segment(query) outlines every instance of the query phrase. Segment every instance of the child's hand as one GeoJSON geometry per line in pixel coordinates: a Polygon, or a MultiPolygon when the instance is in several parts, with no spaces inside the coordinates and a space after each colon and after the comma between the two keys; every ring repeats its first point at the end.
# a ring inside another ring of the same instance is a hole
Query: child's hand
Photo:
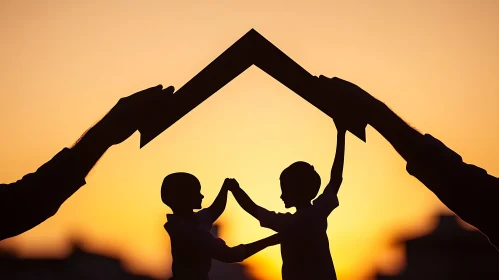
{"type": "Polygon", "coordinates": [[[239,185],[237,181],[233,178],[226,178],[224,182],[223,187],[227,188],[227,190],[232,191],[235,189],[239,188],[239,185]]]}

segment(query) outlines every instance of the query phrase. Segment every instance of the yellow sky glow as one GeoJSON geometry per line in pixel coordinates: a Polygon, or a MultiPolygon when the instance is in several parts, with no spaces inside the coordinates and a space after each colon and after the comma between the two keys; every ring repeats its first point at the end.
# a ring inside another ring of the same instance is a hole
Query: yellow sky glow
{"type": "MultiPolygon", "coordinates": [[[[254,28],[312,74],[341,77],[357,84],[387,104],[406,120],[421,131],[433,134],[462,155],[465,160],[487,169],[490,174],[499,175],[498,155],[499,55],[499,1],[487,1],[367,1],[117,1],[5,1],[0,1],[0,153],[0,182],[12,182],[33,171],[63,148],[69,146],[115,104],[119,98],[158,84],[173,85],[178,89],[245,33],[254,28]]],[[[283,211],[278,180],[280,172],[294,161],[303,160],[315,165],[324,183],[328,181],[335,148],[335,127],[331,119],[259,69],[253,66],[146,146],[140,151],[138,133],[121,145],[110,149],[87,178],[87,184],[63,205],[57,215],[34,229],[0,244],[27,256],[41,254],[64,255],[70,238],[81,238],[89,248],[121,255],[130,269],[165,277],[170,271],[169,237],[162,228],[168,208],[162,204],[159,194],[162,179],[171,172],[184,171],[197,175],[203,185],[204,207],[212,203],[225,177],[235,177],[256,202],[270,209],[283,211]]],[[[432,214],[446,209],[425,187],[406,173],[404,162],[377,132],[368,127],[366,144],[351,135],[347,136],[344,182],[339,193],[340,205],[328,219],[331,250],[339,279],[364,279],[378,267],[388,271],[399,268],[401,255],[390,243],[401,232],[424,232],[433,226],[432,214]]],[[[271,234],[240,209],[230,195],[226,211],[221,217],[223,238],[231,245],[253,241],[271,234]]],[[[280,255],[278,246],[263,251],[245,261],[256,275],[268,279],[280,279],[280,255]]]]}

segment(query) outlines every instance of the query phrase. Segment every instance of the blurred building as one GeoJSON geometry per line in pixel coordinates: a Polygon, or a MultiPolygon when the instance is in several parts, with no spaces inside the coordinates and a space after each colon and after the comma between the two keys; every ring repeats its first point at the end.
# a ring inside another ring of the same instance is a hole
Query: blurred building
{"type": "Polygon", "coordinates": [[[437,279],[441,280],[450,279],[456,280],[467,279],[495,280],[499,279],[499,254],[488,241],[486,237],[476,230],[468,230],[459,225],[457,217],[452,215],[439,216],[439,221],[435,230],[428,235],[415,238],[401,239],[396,243],[406,247],[406,265],[403,271],[398,275],[383,275],[378,273],[375,279],[380,280],[419,280],[424,279],[428,280],[437,279]]]}
{"type": "Polygon", "coordinates": [[[128,272],[123,268],[119,259],[88,252],[75,245],[71,253],[68,257],[63,259],[51,258],[19,258],[7,251],[0,251],[0,279],[5,280],[71,280],[95,280],[155,280],[145,275],[136,275],[128,272]]]}
{"type": "MultiPolygon", "coordinates": [[[[90,252],[84,250],[78,243],[74,243],[73,248],[69,256],[65,258],[20,258],[10,251],[0,249],[0,280],[108,280],[158,280],[144,275],[136,275],[129,272],[124,269],[119,259],[90,252]]],[[[210,275],[210,279],[217,280],[256,280],[248,275],[246,265],[235,263],[223,263],[213,259],[210,275]]],[[[211,233],[218,237],[219,226],[215,224],[211,233]]]]}

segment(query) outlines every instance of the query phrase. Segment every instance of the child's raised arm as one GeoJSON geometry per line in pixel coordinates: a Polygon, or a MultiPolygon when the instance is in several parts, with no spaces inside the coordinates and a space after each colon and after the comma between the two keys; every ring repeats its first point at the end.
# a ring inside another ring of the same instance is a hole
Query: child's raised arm
{"type": "Polygon", "coordinates": [[[330,180],[324,191],[325,194],[331,192],[331,194],[337,195],[342,182],[342,177],[344,164],[345,142],[346,130],[342,127],[338,125],[337,128],[337,138],[336,151],[334,161],[332,167],[330,176],[330,180]]]}
{"type": "Polygon", "coordinates": [[[258,209],[261,208],[261,207],[254,203],[251,199],[240,187],[238,183],[235,179],[230,179],[229,188],[229,189],[240,206],[248,213],[257,219],[258,219],[258,209]]]}
{"type": "Polygon", "coordinates": [[[229,190],[228,184],[230,179],[226,178],[223,184],[219,193],[214,201],[211,206],[208,207],[209,210],[213,221],[216,221],[221,214],[222,214],[225,209],[227,201],[228,190],[229,190]]]}
{"type": "Polygon", "coordinates": [[[314,201],[314,205],[317,210],[321,213],[327,216],[339,205],[337,194],[341,185],[342,181],[342,176],[344,163],[345,141],[346,130],[338,125],[337,128],[337,144],[335,157],[333,165],[331,171],[331,175],[330,180],[328,184],[321,195],[314,201]]]}

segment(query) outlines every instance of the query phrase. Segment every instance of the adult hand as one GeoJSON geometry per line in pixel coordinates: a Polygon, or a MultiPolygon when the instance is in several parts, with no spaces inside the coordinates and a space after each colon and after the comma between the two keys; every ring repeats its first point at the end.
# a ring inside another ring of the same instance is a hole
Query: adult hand
{"type": "Polygon", "coordinates": [[[316,96],[324,103],[327,104],[327,108],[329,109],[332,116],[355,114],[361,114],[367,117],[373,112],[373,107],[380,103],[378,100],[358,86],[352,83],[337,77],[327,78],[326,76],[320,75],[318,78],[318,86],[320,91],[320,96],[316,96]]]}
{"type": "Polygon", "coordinates": [[[110,146],[118,144],[130,137],[139,127],[143,121],[147,120],[147,115],[151,112],[166,107],[171,100],[174,90],[173,85],[163,89],[162,85],[158,85],[144,90],[120,99],[117,103],[104,117],[101,121],[94,126],[94,129],[100,137],[104,137],[106,143],[110,146]]]}

